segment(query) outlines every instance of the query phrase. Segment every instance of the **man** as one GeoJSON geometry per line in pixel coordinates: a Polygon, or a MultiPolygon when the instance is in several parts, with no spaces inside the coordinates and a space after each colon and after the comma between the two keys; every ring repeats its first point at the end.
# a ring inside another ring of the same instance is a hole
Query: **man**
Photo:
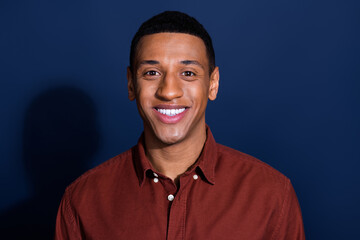
{"type": "Polygon", "coordinates": [[[289,180],[271,167],[252,157],[216,143],[205,121],[205,111],[208,99],[215,100],[219,85],[219,69],[215,65],[215,56],[210,37],[202,25],[193,18],[179,12],[163,12],[142,24],[132,41],[129,66],[127,74],[129,100],[136,100],[139,112],[143,120],[144,131],[137,145],[131,149],[111,159],[86,173],[69,186],[66,190],[59,209],[56,227],[56,239],[207,239],[262,239],[304,239],[304,235],[301,214],[296,196],[289,180]]]}

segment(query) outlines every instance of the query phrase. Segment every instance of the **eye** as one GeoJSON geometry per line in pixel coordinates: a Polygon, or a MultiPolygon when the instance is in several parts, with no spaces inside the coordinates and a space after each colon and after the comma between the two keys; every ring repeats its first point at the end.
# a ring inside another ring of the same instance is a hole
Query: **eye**
{"type": "Polygon", "coordinates": [[[194,73],[190,71],[184,71],[182,74],[182,75],[187,77],[191,77],[195,76],[195,73],[194,73]]]}
{"type": "Polygon", "coordinates": [[[144,73],[144,75],[151,76],[161,75],[156,71],[151,70],[153,71],[148,71],[144,73]]]}

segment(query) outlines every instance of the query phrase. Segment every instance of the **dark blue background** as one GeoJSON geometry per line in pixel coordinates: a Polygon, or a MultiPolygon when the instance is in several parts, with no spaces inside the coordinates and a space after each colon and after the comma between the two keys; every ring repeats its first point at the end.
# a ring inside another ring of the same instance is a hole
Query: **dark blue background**
{"type": "Polygon", "coordinates": [[[40,1],[0,0],[0,7],[0,117],[0,175],[1,179],[0,224],[2,239],[10,232],[13,237],[32,239],[50,238],[59,201],[65,186],[86,170],[120,153],[135,144],[143,127],[134,103],[127,100],[126,70],[131,39],[141,22],[164,10],[180,10],[196,17],[208,30],[213,40],[221,76],[220,92],[216,101],[208,105],[207,120],[217,141],[257,157],[284,173],[292,180],[302,208],[307,239],[360,239],[359,229],[360,223],[359,151],[360,143],[359,83],[360,77],[360,5],[358,1],[333,0],[321,1],[315,0],[189,1],[92,1],[76,0],[40,1]]]}

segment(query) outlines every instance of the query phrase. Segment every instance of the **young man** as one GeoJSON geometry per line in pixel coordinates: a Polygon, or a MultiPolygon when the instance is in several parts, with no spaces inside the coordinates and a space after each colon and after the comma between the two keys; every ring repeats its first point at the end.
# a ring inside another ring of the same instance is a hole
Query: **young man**
{"type": "Polygon", "coordinates": [[[127,75],[129,100],[136,100],[139,112],[143,120],[144,131],[136,146],[84,174],[67,188],[59,209],[56,227],[56,239],[205,239],[255,239],[304,239],[302,219],[297,198],[289,180],[282,174],[253,157],[216,143],[205,121],[205,111],[208,99],[215,100],[219,85],[219,69],[215,65],[215,56],[210,37],[202,25],[193,18],[179,12],[164,12],[143,23],[134,37],[131,45],[130,62],[127,75]]]}

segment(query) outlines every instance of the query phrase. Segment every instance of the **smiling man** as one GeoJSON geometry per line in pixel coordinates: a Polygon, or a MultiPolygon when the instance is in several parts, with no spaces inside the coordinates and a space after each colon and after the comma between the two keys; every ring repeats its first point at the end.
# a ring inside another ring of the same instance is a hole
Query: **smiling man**
{"type": "Polygon", "coordinates": [[[300,209],[295,193],[288,178],[264,163],[248,155],[216,143],[205,121],[205,112],[208,99],[215,100],[218,92],[219,84],[219,69],[215,65],[215,56],[211,39],[204,27],[193,18],[183,13],[169,11],[160,14],[143,23],[133,38],[130,53],[130,65],[127,72],[129,100],[136,100],[139,112],[143,120],[144,131],[136,146],[84,174],[67,188],[59,208],[56,227],[56,239],[219,239],[292,239],[304,239],[303,227],[300,209]]]}

